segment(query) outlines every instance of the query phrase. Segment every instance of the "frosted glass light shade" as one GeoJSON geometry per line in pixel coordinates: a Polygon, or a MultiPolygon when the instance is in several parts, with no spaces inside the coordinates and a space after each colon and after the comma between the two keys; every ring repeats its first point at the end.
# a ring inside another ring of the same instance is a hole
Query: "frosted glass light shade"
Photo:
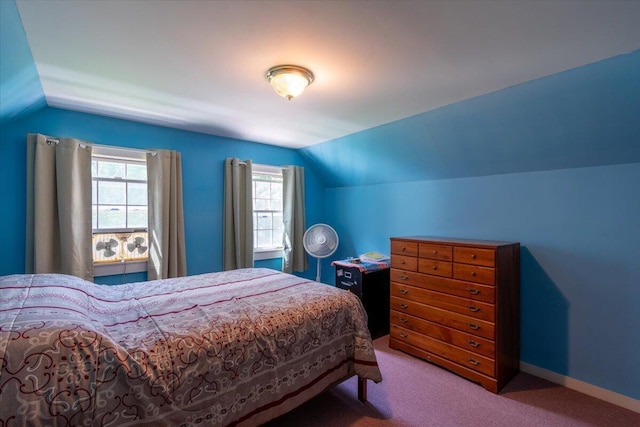
{"type": "Polygon", "coordinates": [[[289,100],[301,94],[308,85],[313,81],[314,77],[311,71],[301,67],[289,65],[283,65],[279,66],[273,67],[267,72],[266,77],[276,92],[281,96],[289,100]]]}

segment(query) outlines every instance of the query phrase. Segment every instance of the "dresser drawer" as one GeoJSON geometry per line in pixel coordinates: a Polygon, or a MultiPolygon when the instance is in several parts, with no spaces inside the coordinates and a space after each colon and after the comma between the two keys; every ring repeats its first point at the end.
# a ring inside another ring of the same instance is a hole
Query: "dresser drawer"
{"type": "Polygon", "coordinates": [[[494,303],[495,299],[495,287],[471,282],[460,281],[448,278],[433,276],[415,272],[391,268],[391,281],[418,287],[439,292],[442,292],[457,296],[464,297],[488,303],[494,303]]]}
{"type": "Polygon", "coordinates": [[[411,256],[418,256],[418,243],[399,240],[391,240],[391,253],[394,254],[404,255],[411,256]]]}
{"type": "Polygon", "coordinates": [[[397,255],[392,255],[390,264],[392,268],[394,268],[411,271],[418,271],[418,259],[414,257],[397,255]]]}
{"type": "Polygon", "coordinates": [[[463,263],[483,266],[494,267],[495,265],[495,251],[491,249],[482,249],[470,247],[454,247],[454,261],[457,263],[463,263]]]}
{"type": "Polygon", "coordinates": [[[419,243],[419,257],[447,261],[452,261],[453,257],[453,248],[452,246],[433,244],[423,243],[419,243]]]}
{"type": "Polygon", "coordinates": [[[495,306],[491,304],[475,301],[438,292],[435,292],[412,286],[400,284],[393,282],[391,285],[391,296],[393,296],[429,305],[475,318],[490,322],[494,321],[495,306]]]}
{"type": "Polygon", "coordinates": [[[495,328],[493,323],[477,319],[431,306],[404,299],[391,296],[390,303],[391,310],[411,315],[472,334],[481,337],[491,340],[495,340],[495,328]]]}
{"type": "Polygon", "coordinates": [[[419,258],[418,261],[418,271],[422,273],[440,276],[445,277],[452,277],[452,263],[448,262],[435,260],[419,258]]]}
{"type": "Polygon", "coordinates": [[[491,285],[495,285],[495,269],[493,268],[472,265],[455,263],[453,266],[453,277],[457,279],[491,285]]]}
{"type": "Polygon", "coordinates": [[[466,367],[490,376],[495,376],[495,360],[458,348],[452,345],[427,336],[409,330],[395,325],[391,325],[390,334],[392,338],[425,350],[439,356],[455,362],[466,367]]]}
{"type": "Polygon", "coordinates": [[[493,341],[489,340],[435,323],[396,311],[392,310],[390,320],[391,324],[399,326],[437,339],[441,341],[447,342],[461,348],[486,357],[492,358],[495,352],[495,345],[493,341]]]}

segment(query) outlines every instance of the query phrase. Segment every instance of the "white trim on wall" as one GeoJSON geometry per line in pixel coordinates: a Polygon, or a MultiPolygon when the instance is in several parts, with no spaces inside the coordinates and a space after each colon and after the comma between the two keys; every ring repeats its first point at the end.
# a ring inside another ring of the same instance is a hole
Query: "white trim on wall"
{"type": "Polygon", "coordinates": [[[640,413],[640,400],[635,399],[576,379],[571,378],[543,368],[521,361],[520,366],[521,371],[547,380],[565,387],[630,410],[635,412],[640,413]]]}

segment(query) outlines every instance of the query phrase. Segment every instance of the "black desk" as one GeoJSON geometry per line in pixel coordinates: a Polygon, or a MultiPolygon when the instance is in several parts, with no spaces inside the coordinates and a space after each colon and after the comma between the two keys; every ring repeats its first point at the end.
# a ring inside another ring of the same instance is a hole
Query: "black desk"
{"type": "Polygon", "coordinates": [[[338,288],[349,290],[358,296],[361,300],[368,316],[368,327],[373,339],[389,334],[389,317],[390,309],[389,305],[390,297],[390,272],[388,264],[380,269],[380,265],[376,266],[376,271],[367,271],[367,263],[357,264],[350,263],[347,261],[334,261],[332,264],[336,269],[335,283],[338,288]]]}

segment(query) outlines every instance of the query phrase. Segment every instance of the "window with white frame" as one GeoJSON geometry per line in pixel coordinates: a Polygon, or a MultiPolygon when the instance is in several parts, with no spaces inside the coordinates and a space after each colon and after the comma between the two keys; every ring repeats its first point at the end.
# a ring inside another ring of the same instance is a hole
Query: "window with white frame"
{"type": "Polygon", "coordinates": [[[252,170],[252,176],[253,186],[252,190],[253,204],[254,252],[254,259],[264,259],[281,257],[283,246],[283,182],[282,169],[278,167],[254,164],[252,170]]]}
{"type": "MultiPolygon", "coordinates": [[[[146,270],[146,261],[148,257],[148,217],[146,152],[139,150],[122,149],[107,147],[94,147],[92,151],[92,200],[93,258],[96,269],[103,265],[134,261],[138,261],[139,268],[129,268],[127,272],[142,271],[146,270]]],[[[102,275],[98,272],[94,275],[102,275]]]]}

